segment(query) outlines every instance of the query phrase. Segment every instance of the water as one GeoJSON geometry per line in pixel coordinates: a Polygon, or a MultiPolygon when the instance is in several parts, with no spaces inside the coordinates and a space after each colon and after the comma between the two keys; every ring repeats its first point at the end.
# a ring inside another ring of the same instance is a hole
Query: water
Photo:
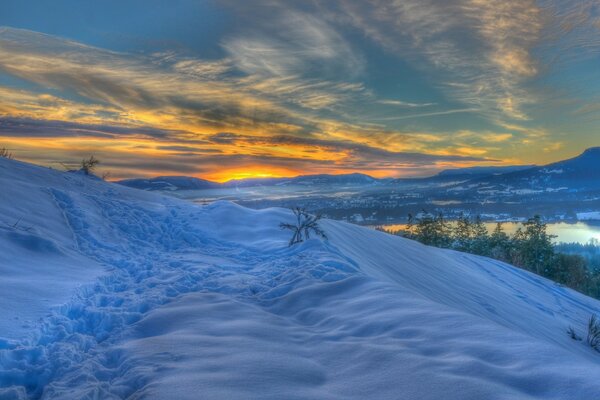
{"type": "MultiPolygon", "coordinates": [[[[547,224],[547,230],[549,234],[556,235],[554,242],[575,242],[583,244],[587,243],[592,239],[600,240],[600,223],[580,222],[573,223],[559,222],[547,224]]],[[[504,231],[511,236],[522,224],[514,222],[503,223],[504,231]]],[[[383,229],[390,231],[406,230],[406,224],[392,224],[390,225],[382,225],[383,229]]],[[[484,223],[490,232],[497,226],[495,222],[484,223]]]]}

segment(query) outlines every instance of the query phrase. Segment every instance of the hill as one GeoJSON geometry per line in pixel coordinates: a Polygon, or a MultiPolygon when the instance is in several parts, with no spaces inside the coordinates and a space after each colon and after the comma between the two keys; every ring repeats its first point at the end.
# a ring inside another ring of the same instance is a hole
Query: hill
{"type": "Polygon", "coordinates": [[[293,222],[293,215],[285,209],[250,210],[226,201],[203,206],[139,190],[0,158],[0,258],[1,288],[0,359],[0,398],[109,398],[372,399],[591,399],[600,396],[600,354],[565,334],[570,325],[582,336],[591,313],[600,313],[600,303],[533,274],[490,259],[429,247],[392,235],[336,221],[322,221],[329,241],[313,240],[288,248],[289,234],[278,227],[280,221],[293,222]]]}
{"type": "Polygon", "coordinates": [[[188,190],[199,190],[217,188],[220,186],[218,183],[202,179],[192,177],[180,176],[162,176],[153,178],[145,179],[139,178],[122,180],[117,182],[122,185],[138,189],[154,191],[165,191],[188,190]]]}
{"type": "Polygon", "coordinates": [[[448,169],[442,171],[435,176],[439,177],[462,176],[484,176],[497,175],[530,169],[535,167],[535,165],[524,165],[520,166],[494,166],[472,167],[452,169],[448,169]]]}
{"type": "Polygon", "coordinates": [[[305,186],[354,185],[369,185],[377,183],[381,181],[364,174],[354,173],[350,174],[331,175],[329,174],[307,175],[299,176],[291,178],[251,178],[230,180],[224,183],[218,183],[191,177],[169,176],[146,179],[140,178],[122,180],[115,183],[143,190],[158,191],[195,190],[222,188],[252,187],[261,186],[283,186],[298,185],[305,186]]]}
{"type": "Polygon", "coordinates": [[[545,192],[549,189],[561,189],[567,191],[592,191],[600,190],[600,147],[587,149],[577,157],[542,166],[481,178],[472,182],[479,185],[488,187],[492,186],[496,189],[526,189],[545,192]]]}
{"type": "Polygon", "coordinates": [[[600,148],[590,148],[577,157],[546,165],[498,175],[479,177],[459,182],[446,186],[439,196],[464,202],[487,204],[487,208],[497,212],[502,211],[521,216],[530,216],[534,214],[540,214],[550,218],[576,220],[580,218],[596,219],[600,200],[600,148]]]}

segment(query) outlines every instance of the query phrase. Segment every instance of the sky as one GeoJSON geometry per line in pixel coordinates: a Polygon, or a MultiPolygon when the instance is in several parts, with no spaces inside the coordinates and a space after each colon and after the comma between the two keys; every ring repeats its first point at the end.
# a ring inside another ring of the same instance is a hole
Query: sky
{"type": "Polygon", "coordinates": [[[249,177],[292,176],[303,174],[363,172],[378,177],[428,176],[442,169],[479,165],[543,164],[574,156],[589,147],[600,146],[600,0],[411,0],[213,1],[191,0],[38,0],[1,0],[0,5],[0,148],[8,148],[16,158],[57,168],[72,165],[93,154],[112,179],[164,175],[188,175],[219,181],[249,177]]]}

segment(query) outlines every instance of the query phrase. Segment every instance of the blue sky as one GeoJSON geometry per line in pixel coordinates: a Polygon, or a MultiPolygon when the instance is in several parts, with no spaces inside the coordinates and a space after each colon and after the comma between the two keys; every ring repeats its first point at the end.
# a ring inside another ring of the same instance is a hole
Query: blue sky
{"type": "Polygon", "coordinates": [[[8,147],[21,159],[54,166],[95,154],[115,177],[185,174],[220,180],[250,176],[275,176],[320,173],[364,172],[377,176],[414,176],[431,174],[441,169],[460,166],[545,163],[572,156],[590,146],[600,145],[600,22],[598,1],[395,0],[286,2],[262,1],[4,1],[0,3],[0,147],[8,147]]]}

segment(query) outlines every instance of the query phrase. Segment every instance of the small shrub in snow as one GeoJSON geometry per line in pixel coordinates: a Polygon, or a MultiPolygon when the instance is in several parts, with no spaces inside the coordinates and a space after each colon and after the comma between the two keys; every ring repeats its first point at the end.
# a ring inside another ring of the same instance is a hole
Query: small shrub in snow
{"type": "Polygon", "coordinates": [[[13,157],[12,153],[9,152],[8,149],[4,148],[0,148],[0,157],[10,159],[14,158],[13,157]]]}
{"type": "Polygon", "coordinates": [[[589,320],[588,325],[587,344],[588,342],[589,346],[598,351],[600,351],[600,322],[596,316],[597,315],[592,315],[589,320]]]}
{"type": "Polygon", "coordinates": [[[31,231],[33,227],[31,226],[23,226],[21,222],[22,222],[22,219],[20,218],[13,223],[5,223],[5,224],[9,229],[16,230],[20,230],[26,232],[27,232],[31,231]]]}
{"type": "Polygon", "coordinates": [[[567,330],[567,333],[573,340],[580,341],[583,339],[578,335],[577,334],[572,326],[569,326],[567,330]]]}
{"type": "Polygon", "coordinates": [[[88,175],[93,172],[93,171],[100,162],[98,159],[97,159],[92,155],[90,158],[82,160],[81,165],[81,170],[87,175],[88,175]]]}
{"type": "Polygon", "coordinates": [[[280,223],[281,229],[287,229],[292,231],[293,235],[289,242],[289,246],[299,243],[310,238],[310,234],[312,233],[326,240],[328,238],[317,222],[321,219],[321,215],[313,215],[308,213],[302,208],[297,207],[292,209],[296,218],[296,224],[280,223]]]}

